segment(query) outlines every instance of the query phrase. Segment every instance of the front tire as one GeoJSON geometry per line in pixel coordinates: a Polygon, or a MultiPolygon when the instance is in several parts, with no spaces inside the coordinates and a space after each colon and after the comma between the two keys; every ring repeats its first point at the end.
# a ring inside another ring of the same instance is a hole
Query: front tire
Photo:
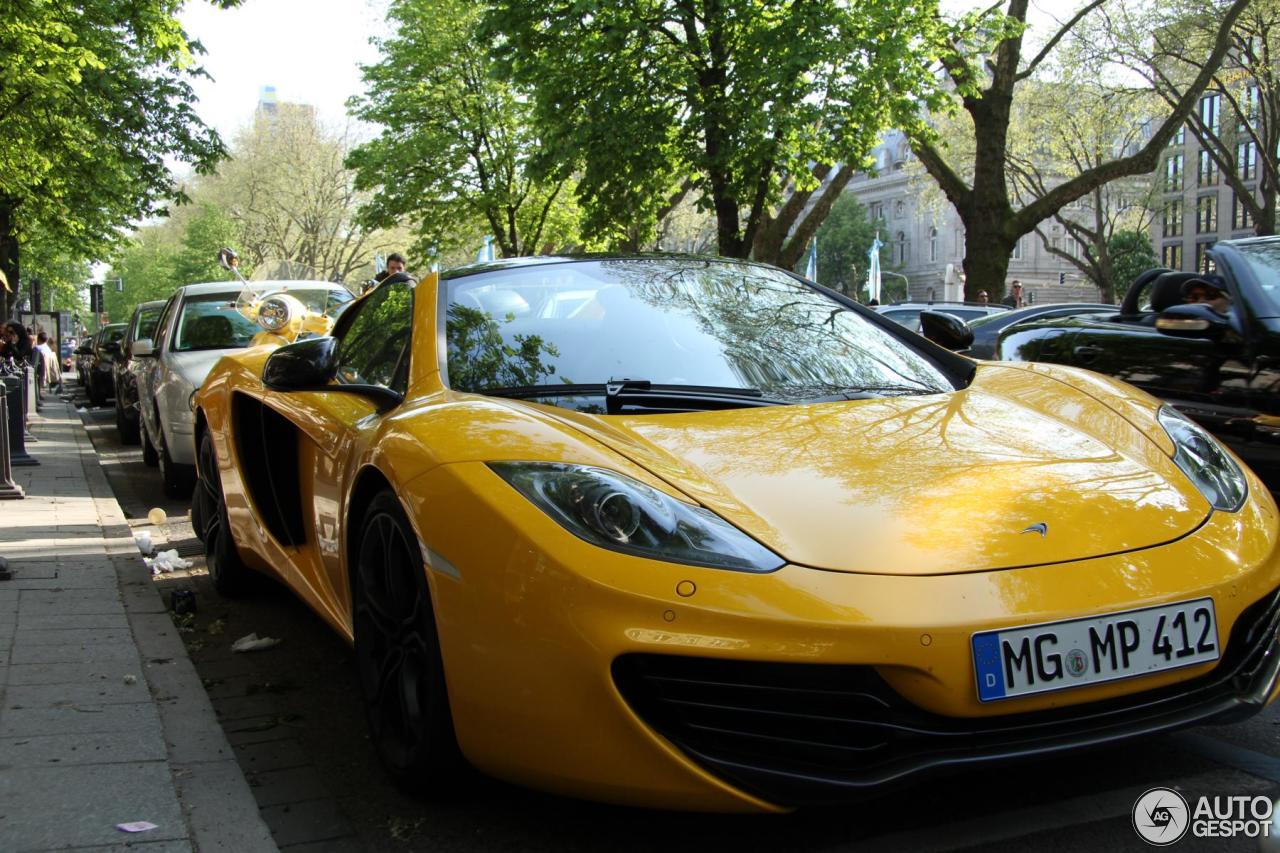
{"type": "Polygon", "coordinates": [[[153,444],[145,427],[140,424],[140,432],[141,436],[142,452],[144,464],[150,467],[157,467],[159,463],[159,456],[153,444]]]}
{"type": "Polygon", "coordinates": [[[120,397],[118,393],[116,403],[116,425],[121,443],[125,445],[135,445],[139,443],[140,424],[129,419],[120,401],[120,397]]]}
{"type": "Polygon", "coordinates": [[[232,535],[226,510],[212,433],[206,430],[202,436],[198,456],[197,474],[198,478],[193,497],[193,521],[204,545],[206,565],[212,585],[219,593],[228,597],[238,597],[247,590],[252,580],[252,572],[239,557],[232,535]]]}
{"type": "Polygon", "coordinates": [[[195,481],[195,471],[194,466],[180,464],[173,462],[163,437],[161,436],[158,451],[158,462],[163,483],[163,488],[165,495],[175,498],[190,498],[193,492],[195,481]]]}
{"type": "Polygon", "coordinates": [[[386,769],[400,786],[442,794],[454,786],[465,767],[454,734],[439,643],[429,589],[417,539],[394,493],[384,492],[375,497],[364,514],[353,581],[355,657],[371,738],[386,769]]]}

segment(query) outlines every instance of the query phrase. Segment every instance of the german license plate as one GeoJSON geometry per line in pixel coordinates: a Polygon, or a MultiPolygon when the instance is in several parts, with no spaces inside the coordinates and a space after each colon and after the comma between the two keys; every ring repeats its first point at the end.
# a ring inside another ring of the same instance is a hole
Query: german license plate
{"type": "Polygon", "coordinates": [[[1144,675],[1217,660],[1220,656],[1213,599],[1201,599],[1093,617],[977,633],[971,637],[979,699],[985,702],[1144,675]]]}

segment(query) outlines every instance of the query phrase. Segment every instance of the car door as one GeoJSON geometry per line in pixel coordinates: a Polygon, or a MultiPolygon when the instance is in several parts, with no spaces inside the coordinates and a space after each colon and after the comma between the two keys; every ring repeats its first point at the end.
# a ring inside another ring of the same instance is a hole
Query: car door
{"type": "MultiPolygon", "coordinates": [[[[344,572],[340,544],[344,539],[345,486],[353,480],[362,458],[387,412],[380,412],[374,402],[360,394],[337,391],[270,392],[263,401],[286,417],[301,433],[298,445],[298,488],[301,501],[305,541],[314,547],[302,547],[291,553],[296,588],[316,606],[328,612],[335,623],[347,624],[350,612],[349,587],[344,572]]],[[[336,385],[379,385],[403,395],[407,391],[413,315],[413,283],[383,284],[345,311],[335,331],[338,359],[336,385]]]]}
{"type": "MultiPolygon", "coordinates": [[[[169,336],[169,331],[181,297],[180,292],[174,294],[163,308],[155,326],[152,344],[152,355],[137,371],[140,418],[145,432],[152,437],[159,435],[160,425],[154,401],[155,375],[160,365],[162,352],[169,336]]],[[[151,438],[152,444],[156,442],[156,438],[151,438]]]]}

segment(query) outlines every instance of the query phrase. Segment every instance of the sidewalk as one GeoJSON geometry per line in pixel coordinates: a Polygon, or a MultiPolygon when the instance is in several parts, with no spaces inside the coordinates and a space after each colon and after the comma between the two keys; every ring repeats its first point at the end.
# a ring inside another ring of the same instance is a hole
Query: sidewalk
{"type": "Polygon", "coordinates": [[[7,558],[16,576],[0,583],[0,850],[10,852],[84,848],[151,851],[276,851],[275,846],[183,644],[141,558],[85,432],[69,404],[46,398],[42,423],[32,425],[39,442],[27,446],[42,465],[14,469],[14,479],[26,492],[26,499],[0,502],[0,556],[7,558]],[[147,820],[158,828],[134,834],[118,831],[116,824],[147,820]]]}

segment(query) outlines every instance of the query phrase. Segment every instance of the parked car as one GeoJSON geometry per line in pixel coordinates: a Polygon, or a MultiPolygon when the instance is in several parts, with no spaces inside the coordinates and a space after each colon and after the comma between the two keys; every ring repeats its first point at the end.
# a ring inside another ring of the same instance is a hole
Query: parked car
{"type": "Polygon", "coordinates": [[[128,327],[128,323],[106,324],[95,337],[89,359],[87,392],[90,402],[96,406],[104,405],[114,392],[113,367],[120,354],[120,344],[128,327]]]}
{"type": "Polygon", "coordinates": [[[75,350],[75,368],[77,376],[77,383],[88,392],[89,386],[89,370],[92,363],[94,344],[100,332],[96,332],[82,338],[75,350]]]}
{"type": "MultiPolygon", "coordinates": [[[[240,284],[225,282],[184,285],[164,305],[155,327],[155,338],[135,340],[132,350],[134,357],[152,360],[137,373],[144,463],[160,466],[165,493],[175,498],[189,495],[194,481],[196,454],[192,398],[212,366],[225,355],[248,346],[260,327],[236,308],[243,290],[240,284]]],[[[252,282],[248,288],[258,294],[285,291],[313,311],[333,311],[350,302],[353,297],[342,285],[325,282],[292,280],[252,282]]]]}
{"type": "Polygon", "coordinates": [[[973,342],[965,353],[974,358],[993,359],[998,336],[1006,329],[1016,324],[1050,318],[1091,315],[1115,315],[1119,310],[1116,305],[1100,303],[1051,303],[1032,305],[989,314],[967,321],[973,333],[973,342]]]}
{"type": "Polygon", "coordinates": [[[878,306],[874,309],[886,317],[915,332],[921,332],[919,316],[922,311],[932,311],[948,313],[966,322],[990,315],[1009,311],[1007,307],[1002,305],[962,302],[903,302],[878,306]]]}
{"type": "Polygon", "coordinates": [[[840,799],[951,768],[1059,753],[1202,722],[1239,720],[1268,704],[1280,678],[1280,535],[1274,498],[1205,431],[1145,394],[1065,368],[976,362],[946,351],[863,307],[778,268],[728,259],[651,257],[528,258],[451,270],[416,284],[383,282],[345,312],[331,335],[223,357],[194,397],[200,480],[191,509],[215,589],[242,594],[251,569],[275,575],[351,643],[374,748],[396,780],[448,791],[464,759],[493,775],[565,794],[659,808],[757,812],[840,799]],[[543,308],[576,300],[586,290],[590,301],[569,312],[543,308]]]}
{"type": "Polygon", "coordinates": [[[1280,238],[1255,238],[1217,242],[1208,255],[1216,263],[1216,274],[1207,278],[1229,291],[1232,306],[1225,316],[1204,304],[1183,304],[1182,286],[1198,274],[1154,269],[1137,278],[1127,293],[1118,312],[1110,317],[1076,318],[1038,322],[1010,329],[998,342],[998,357],[1003,360],[1040,361],[1079,367],[1121,379],[1165,401],[1210,430],[1256,470],[1273,489],[1280,488],[1280,238]]]}
{"type": "Polygon", "coordinates": [[[113,380],[115,391],[116,426],[122,443],[127,445],[138,444],[140,440],[140,422],[137,378],[141,371],[152,366],[153,360],[134,358],[132,354],[132,346],[135,341],[153,338],[155,326],[166,300],[144,302],[136,307],[121,343],[121,351],[113,366],[113,380]]]}

